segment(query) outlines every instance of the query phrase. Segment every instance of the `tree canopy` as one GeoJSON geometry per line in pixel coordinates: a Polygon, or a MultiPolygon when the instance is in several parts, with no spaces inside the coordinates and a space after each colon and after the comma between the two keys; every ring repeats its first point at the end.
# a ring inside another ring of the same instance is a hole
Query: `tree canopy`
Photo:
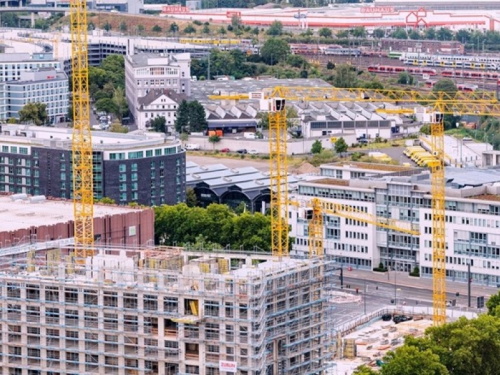
{"type": "MultiPolygon", "coordinates": [[[[491,315],[481,315],[477,318],[471,320],[461,316],[457,321],[439,326],[427,328],[424,337],[416,338],[410,336],[406,337],[404,345],[385,356],[379,374],[386,375],[496,375],[500,366],[500,317],[491,315]]],[[[370,369],[364,367],[357,370],[356,375],[373,375],[370,369]]],[[[499,301],[496,297],[490,306],[498,306],[499,301]]]]}
{"type": "Polygon", "coordinates": [[[155,234],[156,242],[168,245],[193,245],[202,241],[206,244],[211,244],[216,248],[220,249],[228,246],[233,249],[242,248],[248,250],[255,250],[270,251],[271,235],[270,217],[258,213],[252,214],[247,211],[238,215],[226,205],[212,204],[206,208],[194,207],[189,207],[185,204],[179,204],[174,206],[163,205],[155,208],[155,234]]]}
{"type": "Polygon", "coordinates": [[[260,51],[261,56],[264,62],[269,65],[273,65],[278,63],[286,58],[290,53],[290,48],[289,44],[285,40],[277,38],[270,38],[265,42],[260,51]]]}
{"type": "Polygon", "coordinates": [[[43,125],[47,122],[48,118],[46,108],[46,104],[38,102],[37,103],[31,102],[25,105],[19,112],[20,123],[33,123],[38,126],[43,125]]]}
{"type": "Polygon", "coordinates": [[[196,100],[189,102],[183,100],[179,106],[177,113],[175,124],[175,128],[177,132],[181,133],[194,132],[201,132],[205,131],[208,127],[208,123],[206,119],[206,115],[205,110],[201,103],[196,100]]]}

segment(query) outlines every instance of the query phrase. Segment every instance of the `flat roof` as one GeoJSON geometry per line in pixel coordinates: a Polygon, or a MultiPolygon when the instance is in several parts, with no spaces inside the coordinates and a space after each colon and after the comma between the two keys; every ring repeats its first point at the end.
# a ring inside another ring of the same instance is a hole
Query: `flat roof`
{"type": "MultiPolygon", "coordinates": [[[[4,124],[1,126],[0,141],[37,146],[36,145],[53,148],[64,149],[71,148],[73,128],[61,128],[37,126],[24,126],[4,124]]],[[[162,133],[139,131],[125,134],[106,131],[91,131],[93,149],[109,151],[118,150],[126,150],[135,147],[150,147],[180,145],[180,140],[174,139],[169,139],[162,133]]]]}
{"type": "MultiPolygon", "coordinates": [[[[214,95],[219,93],[226,94],[232,93],[245,94],[252,92],[259,92],[265,89],[271,89],[277,86],[298,87],[333,87],[322,79],[285,79],[267,78],[262,80],[255,79],[249,80],[238,80],[218,81],[214,80],[206,81],[195,81],[191,82],[191,96],[192,100],[197,100],[201,102],[207,102],[214,103],[214,100],[209,100],[207,96],[214,95]]],[[[242,102],[246,102],[249,100],[242,100],[242,102]]]]}
{"type": "MultiPolygon", "coordinates": [[[[13,201],[9,195],[0,196],[0,230],[4,232],[13,231],[43,225],[53,225],[74,220],[73,201],[69,200],[47,200],[42,203],[30,203],[29,197],[27,200],[13,201]]],[[[107,215],[124,214],[122,213],[137,212],[136,208],[121,206],[94,204],[94,217],[102,217],[107,215]]]]}
{"type": "Polygon", "coordinates": [[[376,163],[354,162],[351,161],[347,162],[340,162],[325,164],[320,166],[320,168],[327,167],[325,168],[332,167],[341,167],[344,169],[352,169],[371,170],[393,172],[400,172],[418,169],[419,168],[401,166],[397,165],[384,164],[380,163],[376,163]]]}
{"type": "Polygon", "coordinates": [[[322,178],[324,179],[320,179],[309,181],[316,184],[334,185],[339,186],[349,186],[349,180],[345,180],[329,178],[322,178]]]}

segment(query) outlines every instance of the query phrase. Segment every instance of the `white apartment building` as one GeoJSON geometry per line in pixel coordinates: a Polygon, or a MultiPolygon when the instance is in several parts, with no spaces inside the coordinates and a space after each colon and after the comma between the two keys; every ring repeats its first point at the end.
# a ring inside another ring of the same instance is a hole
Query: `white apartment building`
{"type": "Polygon", "coordinates": [[[157,117],[164,117],[166,121],[166,133],[172,133],[175,131],[174,126],[178,108],[182,101],[187,98],[185,95],[176,93],[175,91],[166,89],[151,89],[145,96],[138,99],[139,108],[137,110],[137,116],[135,119],[137,126],[141,129],[150,128],[152,120],[157,117]]]}
{"type": "MultiPolygon", "coordinates": [[[[400,225],[418,231],[420,235],[412,235],[393,230],[388,230],[354,220],[326,214],[324,220],[325,254],[347,267],[371,269],[382,263],[389,268],[409,272],[418,266],[422,277],[432,277],[432,228],[430,176],[428,172],[415,170],[374,173],[373,164],[366,168],[365,175],[354,176],[351,172],[348,179],[342,179],[345,174],[331,170],[349,169],[349,166],[322,166],[321,171],[322,176],[334,174],[334,178],[323,178],[315,181],[299,182],[298,193],[293,199],[306,201],[313,197],[332,202],[351,205],[372,215],[396,220],[400,225]]],[[[446,189],[446,248],[447,279],[466,282],[469,264],[473,283],[489,285],[500,285],[500,171],[493,169],[468,169],[446,168],[446,176],[448,183],[446,189]]],[[[308,252],[308,223],[304,215],[304,209],[290,208],[291,236],[296,237],[293,253],[300,255],[308,252]]]]}
{"type": "Polygon", "coordinates": [[[49,123],[53,124],[64,121],[68,113],[69,99],[69,85],[67,75],[62,71],[57,71],[53,68],[39,68],[29,71],[25,71],[21,72],[20,79],[16,81],[12,81],[4,84],[5,91],[5,110],[0,115],[3,118],[14,118],[19,119],[19,111],[28,103],[45,103],[49,123]]]}
{"type": "Polygon", "coordinates": [[[174,54],[176,55],[162,54],[158,55],[148,54],[126,55],[125,60],[126,96],[131,113],[138,124],[139,129],[145,129],[146,125],[146,121],[140,121],[141,116],[145,120],[145,115],[141,112],[146,112],[150,113],[150,111],[141,106],[140,99],[146,97],[151,90],[168,90],[179,94],[190,95],[190,60],[191,58],[189,53],[174,54]]]}

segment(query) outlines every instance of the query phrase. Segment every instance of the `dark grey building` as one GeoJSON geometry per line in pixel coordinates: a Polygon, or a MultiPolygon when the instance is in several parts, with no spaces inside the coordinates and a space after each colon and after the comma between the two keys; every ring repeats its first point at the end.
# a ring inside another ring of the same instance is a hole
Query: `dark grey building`
{"type": "MultiPolygon", "coordinates": [[[[167,140],[163,134],[151,133],[134,135],[103,132],[93,132],[94,199],[106,197],[113,199],[119,204],[135,203],[147,205],[174,204],[185,201],[185,153],[182,149],[180,142],[167,140]]],[[[0,192],[24,193],[34,195],[42,195],[72,199],[72,172],[71,129],[61,129],[7,125],[2,125],[0,139],[0,192]]]]}

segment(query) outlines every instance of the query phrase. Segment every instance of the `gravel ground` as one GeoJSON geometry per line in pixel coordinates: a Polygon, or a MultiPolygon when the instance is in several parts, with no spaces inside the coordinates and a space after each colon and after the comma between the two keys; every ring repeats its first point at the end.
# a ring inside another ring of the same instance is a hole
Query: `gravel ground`
{"type": "Polygon", "coordinates": [[[269,160],[252,159],[247,155],[245,159],[226,157],[221,157],[199,156],[192,153],[187,153],[187,160],[195,163],[199,165],[222,164],[230,168],[235,168],[252,166],[261,171],[269,171],[269,160]]]}

